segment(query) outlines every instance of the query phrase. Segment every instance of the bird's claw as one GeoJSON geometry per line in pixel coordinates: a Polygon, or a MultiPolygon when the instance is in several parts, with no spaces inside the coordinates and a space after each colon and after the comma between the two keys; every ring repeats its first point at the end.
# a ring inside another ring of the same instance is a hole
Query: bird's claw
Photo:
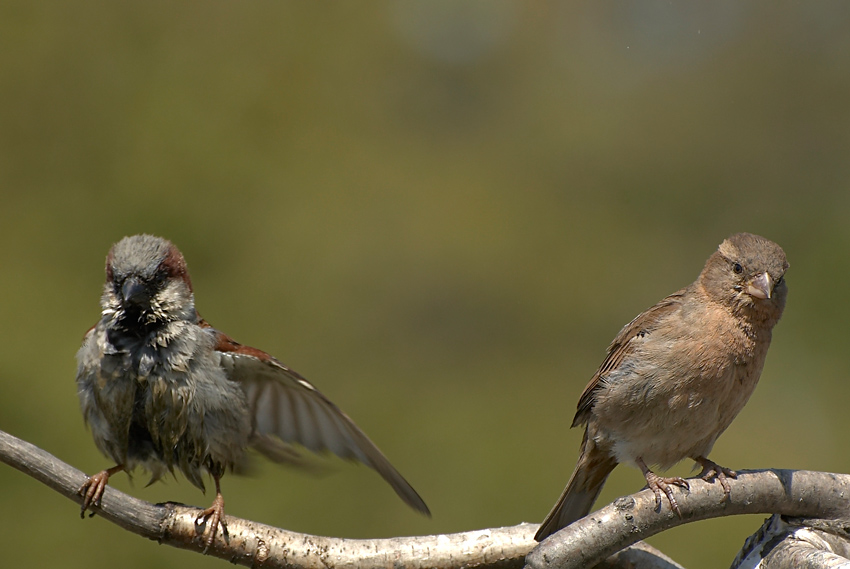
{"type": "MultiPolygon", "coordinates": [[[[99,506],[110,475],[109,470],[103,470],[87,478],[77,493],[83,497],[80,515],[84,520],[86,510],[93,506],[99,506]]],[[[95,512],[91,511],[90,517],[94,516],[95,512]]]]}
{"type": "Polygon", "coordinates": [[[727,478],[737,479],[737,472],[733,470],[723,467],[705,457],[701,457],[695,460],[703,467],[698,477],[706,481],[717,480],[723,489],[727,499],[731,496],[731,487],[727,478]]]}
{"type": "Polygon", "coordinates": [[[687,481],[680,477],[661,477],[648,470],[645,475],[648,488],[652,490],[655,495],[656,509],[660,511],[662,504],[662,492],[665,494],[670,504],[671,508],[681,519],[682,515],[677,502],[673,494],[672,485],[678,486],[689,491],[689,485],[687,481]]]}
{"type": "Polygon", "coordinates": [[[196,530],[201,531],[207,534],[203,541],[205,546],[203,552],[206,553],[213,541],[220,525],[221,533],[226,540],[228,535],[224,512],[224,501],[222,495],[219,493],[210,507],[202,511],[195,519],[196,530]],[[207,523],[210,526],[201,530],[207,523]]]}

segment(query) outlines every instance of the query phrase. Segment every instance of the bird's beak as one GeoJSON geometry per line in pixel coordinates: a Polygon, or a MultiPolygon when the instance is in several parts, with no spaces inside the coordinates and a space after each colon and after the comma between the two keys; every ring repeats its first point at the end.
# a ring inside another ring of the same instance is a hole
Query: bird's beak
{"type": "Polygon", "coordinates": [[[774,281],[773,280],[768,272],[764,272],[757,275],[747,283],[746,292],[753,297],[763,300],[772,298],[771,297],[774,285],[774,281]]]}
{"type": "Polygon", "coordinates": [[[144,304],[149,300],[146,287],[139,279],[131,277],[126,280],[122,286],[122,295],[124,302],[138,306],[144,304]]]}

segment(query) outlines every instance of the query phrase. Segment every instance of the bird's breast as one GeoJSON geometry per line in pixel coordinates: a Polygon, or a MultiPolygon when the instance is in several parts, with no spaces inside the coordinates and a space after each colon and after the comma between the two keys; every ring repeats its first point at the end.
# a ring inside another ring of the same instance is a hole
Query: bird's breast
{"type": "Polygon", "coordinates": [[[733,326],[703,320],[701,324],[682,322],[666,331],[656,330],[648,335],[620,365],[602,378],[604,388],[599,390],[593,409],[595,429],[602,442],[612,446],[620,462],[632,462],[640,456],[649,464],[658,464],[667,467],[686,457],[708,454],[718,435],[728,427],[753,392],[762,368],[766,347],[733,326]]]}

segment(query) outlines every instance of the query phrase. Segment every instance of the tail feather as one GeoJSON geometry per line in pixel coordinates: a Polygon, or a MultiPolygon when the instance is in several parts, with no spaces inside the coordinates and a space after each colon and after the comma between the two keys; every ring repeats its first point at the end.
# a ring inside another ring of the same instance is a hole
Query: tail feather
{"type": "Polygon", "coordinates": [[[608,476],[617,464],[616,460],[607,453],[600,450],[585,436],[579,461],[567,485],[557,503],[541,525],[534,539],[539,542],[564,527],[588,514],[602,489],[608,476]]]}

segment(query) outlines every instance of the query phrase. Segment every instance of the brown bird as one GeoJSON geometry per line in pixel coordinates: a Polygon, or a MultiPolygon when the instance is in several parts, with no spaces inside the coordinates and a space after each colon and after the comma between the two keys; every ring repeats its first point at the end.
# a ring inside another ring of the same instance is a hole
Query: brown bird
{"type": "Polygon", "coordinates": [[[170,241],[148,235],[126,237],[112,247],[106,261],[106,279],[101,300],[101,319],[87,334],[77,355],[78,370],[76,379],[82,410],[98,448],[117,465],[90,477],[79,490],[83,498],[81,514],[99,503],[110,475],[140,466],[152,473],[151,483],[177,468],[194,485],[204,490],[203,473],[211,474],[216,488],[215,501],[198,517],[197,524],[207,524],[205,544],[210,547],[219,526],[226,531],[220,480],[226,470],[246,470],[249,447],[275,461],[298,464],[302,461],[292,442],[316,452],[328,450],[345,459],[356,460],[378,471],[407,505],[429,516],[425,502],[353,421],[303,377],[263,351],[240,344],[202,319],[195,308],[193,290],[183,255],[170,241]]]}
{"type": "Polygon", "coordinates": [[[765,238],[743,232],[727,238],[710,257],[695,283],[665,298],[635,318],[621,330],[608,349],[607,356],[582,393],[572,426],[586,425],[578,463],[562,495],[535,535],[537,542],[588,514],[613,468],[620,463],[635,464],[644,474],[648,487],[654,491],[658,509],[665,493],[674,512],[680,513],[670,485],[688,487],[687,481],[679,477],[665,478],[653,473],[649,465],[667,469],[684,458],[692,458],[702,467],[701,478],[718,480],[728,497],[731,491],[727,477],[736,478],[736,472],[718,465],[707,458],[718,436],[726,429],[751,396],[761,374],[774,326],[782,315],[788,291],[783,277],[789,265],[781,247],[765,238]]]}

